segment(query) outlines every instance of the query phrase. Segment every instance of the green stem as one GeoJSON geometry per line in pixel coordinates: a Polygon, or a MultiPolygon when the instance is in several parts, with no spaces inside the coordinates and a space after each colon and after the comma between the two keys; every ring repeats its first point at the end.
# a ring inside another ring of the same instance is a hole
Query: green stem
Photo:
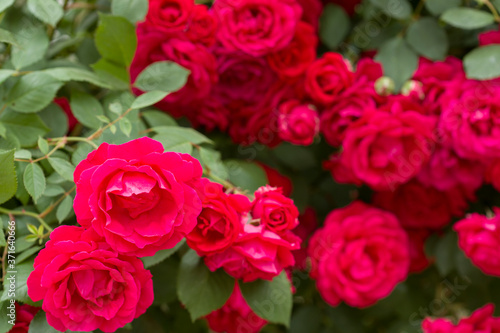
{"type": "Polygon", "coordinates": [[[38,214],[32,212],[24,211],[26,210],[19,211],[9,210],[2,207],[0,207],[0,213],[22,216],[27,216],[35,218],[42,225],[49,231],[53,231],[53,228],[48,225],[38,214]]]}

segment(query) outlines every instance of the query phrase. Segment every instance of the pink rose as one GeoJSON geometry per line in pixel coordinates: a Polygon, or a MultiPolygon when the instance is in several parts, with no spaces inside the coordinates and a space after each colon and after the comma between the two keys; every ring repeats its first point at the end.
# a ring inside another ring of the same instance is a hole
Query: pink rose
{"type": "Polygon", "coordinates": [[[323,168],[331,172],[332,176],[336,182],[343,184],[353,184],[359,186],[363,185],[363,181],[362,181],[354,174],[352,169],[348,163],[343,157],[343,155],[340,151],[331,155],[328,161],[323,162],[323,168]]]}
{"type": "Polygon", "coordinates": [[[279,235],[267,229],[263,223],[257,226],[247,222],[244,226],[243,231],[229,249],[221,253],[205,257],[205,263],[212,272],[222,267],[228,274],[237,279],[242,279],[245,283],[259,279],[271,280],[276,276],[280,274],[284,268],[294,265],[294,257],[290,251],[300,249],[300,238],[294,235],[290,232],[286,232],[279,235]]]}
{"type": "Polygon", "coordinates": [[[427,318],[423,321],[422,326],[424,333],[473,333],[477,332],[486,333],[496,333],[500,332],[500,318],[496,317],[492,317],[494,312],[494,304],[488,304],[483,307],[473,312],[470,317],[462,318],[457,325],[453,325],[449,320],[440,318],[441,319],[432,320],[427,318]]]}
{"type": "Polygon", "coordinates": [[[279,110],[279,135],[282,140],[298,145],[311,145],[313,142],[319,131],[320,122],[316,109],[311,105],[306,105],[297,100],[290,100],[280,105],[279,110]]]}
{"type": "Polygon", "coordinates": [[[77,186],[74,208],[78,222],[86,228],[91,227],[110,244],[113,249],[120,253],[139,256],[152,256],[159,250],[172,248],[196,226],[198,216],[201,210],[201,202],[195,188],[202,175],[202,169],[200,163],[189,155],[169,152],[163,154],[164,148],[160,142],[147,138],[140,138],[121,145],[111,145],[104,143],[77,166],[74,175],[74,179],[77,186]]]}
{"type": "MultiPolygon", "coordinates": [[[[38,312],[41,308],[25,304],[20,304],[16,302],[15,305],[15,312],[16,318],[15,325],[6,333],[28,333],[30,324],[34,317],[38,312]]],[[[2,305],[7,307],[7,304],[2,305]]]]}
{"type": "Polygon", "coordinates": [[[323,228],[319,229],[310,240],[309,252],[312,262],[311,277],[316,280],[316,287],[325,301],[332,306],[336,306],[342,301],[353,307],[366,307],[389,295],[396,285],[407,277],[410,262],[408,237],[393,214],[392,214],[357,201],[344,208],[334,210],[327,217],[323,228]]]}
{"type": "Polygon", "coordinates": [[[222,185],[205,180],[204,183],[204,192],[202,196],[202,205],[203,209],[198,217],[198,223],[191,233],[187,234],[187,244],[201,256],[204,256],[222,252],[230,247],[234,242],[243,228],[243,219],[250,209],[251,204],[249,200],[246,196],[237,194],[226,194],[223,189],[222,185]]]}
{"type": "Polygon", "coordinates": [[[209,11],[205,5],[196,5],[194,8],[193,15],[192,19],[186,32],[187,37],[195,43],[200,43],[209,46],[213,45],[215,43],[218,24],[217,20],[212,11],[209,11]]]}
{"type": "Polygon", "coordinates": [[[445,319],[441,319],[431,320],[430,318],[426,318],[422,323],[422,328],[424,333],[455,333],[455,326],[449,320],[445,319]]]}
{"type": "Polygon", "coordinates": [[[282,193],[282,189],[273,187],[269,186],[260,187],[255,193],[255,198],[252,203],[251,214],[253,219],[260,219],[260,223],[264,225],[269,230],[275,233],[280,234],[285,231],[294,229],[298,225],[299,221],[298,220],[299,212],[292,199],[285,197],[282,193]]]}
{"type": "Polygon", "coordinates": [[[500,192],[500,159],[491,163],[488,167],[486,175],[486,180],[487,182],[492,184],[495,189],[500,192]]]}
{"type": "Polygon", "coordinates": [[[290,178],[280,173],[279,170],[273,168],[260,162],[257,162],[264,171],[266,173],[266,177],[270,186],[274,187],[281,188],[283,195],[287,197],[290,197],[293,191],[293,184],[290,178]]]}
{"type": "Polygon", "coordinates": [[[153,286],[150,272],[144,269],[142,261],[135,257],[118,254],[91,229],[84,231],[82,227],[60,226],[51,233],[51,239],[35,259],[34,268],[27,281],[29,297],[34,301],[43,300],[43,309],[46,313],[48,324],[60,331],[90,331],[99,329],[105,332],[113,332],[143,314],[153,301],[153,286]]]}
{"type": "Polygon", "coordinates": [[[267,321],[257,316],[248,305],[244,299],[239,287],[238,283],[236,283],[232,294],[226,303],[221,309],[214,311],[205,317],[206,320],[210,329],[215,332],[238,333],[258,333],[267,323],[267,321]]]}
{"type": "Polygon", "coordinates": [[[425,242],[431,234],[431,232],[425,229],[405,229],[407,233],[409,241],[410,248],[409,252],[410,258],[410,264],[409,273],[418,273],[424,270],[429,266],[430,262],[425,253],[425,242]]]}
{"type": "Polygon", "coordinates": [[[165,33],[169,34],[183,32],[188,28],[193,12],[195,5],[194,0],[149,0],[149,6],[146,18],[147,23],[157,29],[161,30],[165,33]]]}
{"type": "Polygon", "coordinates": [[[323,6],[320,0],[296,0],[302,8],[302,16],[301,20],[311,25],[316,30],[314,31],[318,30],[319,24],[319,20],[321,16],[323,10],[323,6]]]}
{"type": "Polygon", "coordinates": [[[478,267],[485,273],[491,275],[500,276],[500,209],[495,209],[496,216],[490,218],[476,213],[468,215],[466,218],[458,222],[454,225],[454,229],[458,234],[459,246],[464,252],[467,257],[478,267]]]}
{"type": "Polygon", "coordinates": [[[232,50],[240,50],[253,56],[258,57],[282,49],[289,44],[294,35],[296,27],[302,14],[301,7],[297,4],[296,0],[276,0],[272,1],[258,0],[216,0],[213,6],[214,12],[220,22],[221,22],[218,33],[218,38],[225,47],[232,50]]]}
{"type": "Polygon", "coordinates": [[[318,226],[318,218],[316,213],[314,209],[310,207],[307,207],[303,214],[299,215],[299,225],[292,232],[299,237],[302,241],[300,250],[292,251],[295,259],[295,264],[294,269],[296,269],[305,271],[307,269],[308,263],[307,247],[308,241],[318,226]]]}
{"type": "Polygon", "coordinates": [[[410,228],[440,229],[449,224],[454,216],[462,216],[467,208],[467,202],[464,193],[458,188],[451,189],[446,191],[440,191],[431,186],[426,186],[415,180],[409,182],[400,186],[393,191],[377,192],[374,197],[374,204],[384,209],[392,212],[397,216],[403,227],[410,228]]]}
{"type": "Polygon", "coordinates": [[[226,131],[229,125],[230,111],[221,101],[213,96],[210,96],[205,99],[192,104],[185,110],[186,114],[185,115],[192,123],[193,127],[197,128],[202,127],[208,132],[215,130],[216,128],[222,131],[226,131]]]}
{"type": "Polygon", "coordinates": [[[354,75],[350,64],[341,54],[332,52],[327,52],[320,58],[313,63],[309,68],[306,75],[305,90],[309,97],[316,103],[320,105],[330,105],[338,99],[340,93],[350,87],[354,81],[354,75]]]}
{"type": "Polygon", "coordinates": [[[500,44],[500,28],[499,26],[499,30],[494,31],[490,31],[479,34],[479,42],[480,46],[492,45],[496,44],[500,44]]]}

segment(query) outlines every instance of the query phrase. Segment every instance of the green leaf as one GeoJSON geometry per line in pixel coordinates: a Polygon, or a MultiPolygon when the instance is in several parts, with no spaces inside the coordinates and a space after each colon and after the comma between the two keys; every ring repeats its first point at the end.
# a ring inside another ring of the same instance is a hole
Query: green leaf
{"type": "Polygon", "coordinates": [[[68,134],[69,127],[68,116],[58,104],[54,103],[50,103],[48,106],[38,113],[38,115],[50,130],[50,132],[46,134],[46,137],[60,137],[64,136],[68,134]]]}
{"type": "Polygon", "coordinates": [[[435,264],[441,276],[444,277],[453,270],[455,262],[455,252],[457,249],[457,240],[456,233],[452,232],[449,232],[443,236],[436,245],[434,254],[436,259],[435,264]]]}
{"type": "Polygon", "coordinates": [[[398,90],[402,87],[403,83],[412,77],[418,65],[418,55],[409,47],[404,39],[400,37],[395,37],[385,42],[382,46],[375,58],[375,60],[381,62],[383,66],[385,75],[391,77],[394,81],[396,85],[396,89],[398,90]]]}
{"type": "Polygon", "coordinates": [[[66,82],[71,81],[78,81],[87,82],[99,87],[104,88],[110,89],[112,87],[108,83],[101,79],[97,74],[87,70],[76,68],[68,67],[54,68],[43,70],[42,72],[47,74],[58,80],[66,82]]]}
{"type": "Polygon", "coordinates": [[[65,179],[72,182],[73,180],[73,174],[75,170],[75,167],[69,162],[61,158],[53,157],[49,157],[48,160],[50,164],[59,175],[65,179]]]}
{"type": "Polygon", "coordinates": [[[141,116],[146,122],[149,126],[149,127],[160,126],[177,126],[177,124],[175,120],[170,116],[164,112],[159,111],[155,110],[149,110],[141,112],[141,116]]]}
{"type": "Polygon", "coordinates": [[[248,191],[253,192],[259,188],[259,187],[264,186],[268,183],[267,177],[263,169],[255,163],[251,162],[236,160],[228,160],[224,162],[227,169],[229,176],[230,181],[235,185],[243,189],[248,191]]]}
{"type": "Polygon", "coordinates": [[[44,192],[46,187],[46,180],[43,171],[40,166],[36,163],[29,163],[26,167],[23,178],[24,178],[24,184],[27,191],[32,197],[35,203],[41,196],[44,192]]]}
{"type": "Polygon", "coordinates": [[[188,142],[195,144],[199,144],[206,143],[211,144],[214,142],[204,135],[191,128],[187,128],[174,126],[159,126],[157,127],[153,127],[152,130],[160,134],[166,134],[172,137],[179,137],[184,139],[188,142]]]}
{"type": "Polygon", "coordinates": [[[0,0],[0,12],[2,12],[13,4],[14,4],[15,0],[0,0]]]}
{"type": "Polygon", "coordinates": [[[171,249],[161,250],[157,252],[154,256],[140,258],[142,259],[145,268],[149,268],[156,265],[160,263],[171,256],[173,254],[185,243],[185,242],[184,238],[183,240],[179,242],[176,246],[171,249]]]}
{"type": "Polygon", "coordinates": [[[11,108],[17,111],[26,113],[37,112],[49,105],[54,98],[62,83],[49,75],[41,72],[34,72],[21,77],[19,81],[15,84],[8,95],[7,102],[11,108]]]}
{"type": "MultiPolygon", "coordinates": [[[[33,270],[33,261],[30,261],[15,265],[14,270],[16,271],[15,276],[15,283],[16,287],[15,294],[15,299],[23,303],[27,303],[31,305],[41,306],[40,302],[34,303],[29,297],[27,293],[28,288],[26,282],[30,274],[33,270]]],[[[11,274],[7,273],[6,277],[4,280],[4,290],[0,301],[4,301],[10,299],[8,291],[8,287],[9,281],[8,279],[11,274]]],[[[11,267],[7,267],[9,272],[10,268],[11,267]]]]}
{"type": "Polygon", "coordinates": [[[47,321],[45,312],[41,309],[35,316],[31,322],[29,326],[29,330],[28,333],[60,333],[60,332],[49,325],[47,321]]]}
{"type": "Polygon", "coordinates": [[[443,60],[446,56],[449,44],[446,32],[439,24],[437,20],[431,17],[424,17],[410,25],[407,34],[407,40],[409,45],[413,47],[413,49],[423,56],[432,60],[443,60]]]}
{"type": "Polygon", "coordinates": [[[389,16],[400,20],[408,19],[411,15],[413,10],[412,6],[408,0],[371,0],[371,3],[380,9],[389,16]]]}
{"type": "Polygon", "coordinates": [[[141,95],[135,99],[131,107],[133,109],[139,109],[153,105],[165,98],[169,93],[168,92],[156,91],[150,91],[141,95]]]}
{"type": "MultiPolygon", "coordinates": [[[[153,276],[153,280],[154,298],[153,305],[160,305],[164,304],[169,303],[177,299],[177,282],[179,267],[179,263],[175,260],[165,260],[160,265],[156,265],[149,268],[153,276]]],[[[186,311],[186,315],[188,318],[189,323],[189,316],[186,311]]],[[[141,258],[143,261],[148,258],[141,258]]]]}
{"type": "Polygon", "coordinates": [[[104,111],[101,104],[97,99],[90,95],[85,93],[80,92],[75,90],[71,92],[70,105],[73,113],[76,119],[82,124],[88,127],[94,129],[98,129],[101,125],[101,121],[97,118],[100,116],[104,116],[104,111]]]}
{"type": "Polygon", "coordinates": [[[32,158],[32,155],[30,151],[29,150],[21,149],[20,150],[16,150],[14,157],[17,159],[26,159],[28,160],[32,158]]]}
{"type": "Polygon", "coordinates": [[[292,307],[292,296],[290,283],[284,271],[278,276],[271,281],[259,280],[248,283],[244,283],[240,282],[241,291],[244,298],[252,310],[260,317],[273,323],[285,325],[287,327],[289,326],[292,307]]]}
{"type": "Polygon", "coordinates": [[[100,20],[99,25],[96,31],[95,43],[99,52],[104,58],[123,66],[127,67],[131,64],[137,44],[137,40],[134,25],[122,17],[115,16],[99,13],[100,20]]]}
{"type": "Polygon", "coordinates": [[[121,0],[113,0],[111,6],[111,11],[113,15],[117,16],[121,16],[126,18],[133,23],[135,23],[144,19],[147,13],[148,9],[148,0],[129,0],[125,1],[121,0]]]}
{"type": "Polygon", "coordinates": [[[183,303],[190,314],[192,321],[208,314],[222,307],[230,297],[234,287],[234,280],[221,269],[214,272],[209,270],[195,251],[191,250],[182,257],[178,279],[178,291],[179,300],[183,303]]]}
{"type": "Polygon", "coordinates": [[[325,7],[323,11],[322,15],[320,19],[319,31],[319,35],[322,42],[331,49],[336,48],[344,39],[347,35],[350,29],[350,19],[349,17],[343,8],[337,5],[329,3],[325,7]]]}
{"type": "Polygon", "coordinates": [[[190,71],[172,61],[160,61],[152,64],[147,67],[140,73],[135,82],[134,86],[144,91],[151,91],[156,90],[166,92],[173,92],[179,90],[186,84],[190,71]]]}
{"type": "Polygon", "coordinates": [[[431,13],[435,15],[439,15],[451,8],[457,7],[461,5],[462,1],[460,0],[426,0],[425,4],[427,8],[431,13]]]}
{"type": "Polygon", "coordinates": [[[73,201],[72,197],[68,194],[62,201],[59,205],[56,212],[56,217],[59,223],[63,222],[69,214],[71,211],[73,207],[73,201]]]}
{"type": "Polygon", "coordinates": [[[441,19],[450,25],[459,28],[469,30],[482,28],[494,23],[495,21],[494,16],[490,13],[478,9],[459,7],[461,8],[452,8],[447,10],[442,14],[441,19]]]}
{"type": "Polygon", "coordinates": [[[3,29],[0,29],[0,42],[14,45],[18,45],[18,43],[16,39],[12,33],[7,30],[3,29]]]}
{"type": "MultiPolygon", "coordinates": [[[[31,65],[43,59],[48,48],[49,44],[49,40],[45,30],[43,27],[37,27],[29,24],[16,33],[14,33],[19,45],[14,45],[12,49],[12,62],[16,69],[18,70],[31,65]]],[[[30,20],[24,17],[26,21],[30,20]]]]}
{"type": "Polygon", "coordinates": [[[14,196],[17,190],[17,178],[15,170],[14,162],[14,158],[15,150],[11,150],[7,151],[0,151],[0,185],[1,183],[0,192],[0,204],[4,203],[14,196]]]}
{"type": "Polygon", "coordinates": [[[205,172],[218,177],[222,179],[228,179],[229,177],[228,173],[225,166],[222,162],[220,153],[212,149],[209,149],[202,147],[199,148],[200,157],[201,161],[204,166],[205,172]]]}
{"type": "Polygon", "coordinates": [[[65,191],[61,186],[57,185],[48,184],[44,193],[44,196],[49,197],[54,197],[62,194],[66,192],[65,191]]]}
{"type": "Polygon", "coordinates": [[[465,70],[468,78],[471,79],[486,80],[500,77],[500,45],[489,45],[477,48],[476,48],[465,56],[463,61],[465,70]]]}
{"type": "Polygon", "coordinates": [[[36,246],[28,249],[16,256],[16,264],[19,264],[23,262],[34,254],[38,252],[42,247],[43,246],[36,246]]]}
{"type": "Polygon", "coordinates": [[[15,72],[14,70],[4,69],[0,69],[0,84],[7,80],[8,78],[12,76],[15,72]]]}
{"type": "Polygon", "coordinates": [[[107,82],[115,90],[128,90],[130,85],[129,84],[130,78],[126,67],[116,64],[106,59],[103,58],[91,66],[99,77],[101,79],[107,82]]]}
{"type": "Polygon", "coordinates": [[[128,137],[129,137],[132,130],[132,125],[129,119],[127,118],[122,118],[119,122],[119,126],[121,131],[128,137]]]}
{"type": "Polygon", "coordinates": [[[57,1],[53,0],[27,0],[27,8],[32,14],[43,22],[52,26],[55,27],[56,25],[64,15],[64,12],[61,5],[57,1]]]}
{"type": "Polygon", "coordinates": [[[39,136],[42,136],[49,131],[49,130],[40,118],[40,117],[34,114],[23,114],[9,110],[5,110],[0,116],[0,120],[10,133],[14,133],[22,147],[29,147],[36,144],[39,136]]]}
{"type": "Polygon", "coordinates": [[[13,326],[8,322],[12,320],[12,318],[8,316],[10,313],[10,309],[8,309],[8,306],[12,304],[15,310],[15,304],[10,302],[10,300],[7,300],[3,302],[0,302],[0,314],[1,318],[5,318],[2,320],[0,320],[0,333],[6,333],[10,331],[13,326]]]}
{"type": "Polygon", "coordinates": [[[47,140],[46,140],[41,137],[39,137],[38,142],[38,147],[43,154],[46,155],[49,151],[49,146],[47,140]]]}

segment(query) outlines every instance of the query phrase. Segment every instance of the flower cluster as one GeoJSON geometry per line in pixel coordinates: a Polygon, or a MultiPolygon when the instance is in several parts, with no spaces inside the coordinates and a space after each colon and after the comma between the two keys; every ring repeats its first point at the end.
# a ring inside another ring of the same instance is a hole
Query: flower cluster
{"type": "Polygon", "coordinates": [[[442,318],[433,320],[429,318],[425,319],[422,324],[423,333],[443,333],[468,332],[473,333],[477,332],[492,333],[500,332],[500,318],[492,317],[494,310],[494,304],[489,304],[473,312],[470,317],[464,318],[459,321],[457,325],[454,325],[451,321],[442,318]]]}

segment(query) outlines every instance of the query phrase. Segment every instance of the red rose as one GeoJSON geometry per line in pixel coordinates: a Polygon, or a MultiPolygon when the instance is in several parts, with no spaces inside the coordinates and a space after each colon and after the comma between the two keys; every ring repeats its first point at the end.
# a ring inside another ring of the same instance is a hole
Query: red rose
{"type": "Polygon", "coordinates": [[[243,227],[243,219],[250,209],[250,201],[246,196],[237,194],[226,194],[223,189],[222,185],[204,180],[204,191],[202,195],[202,210],[199,216],[197,225],[192,232],[187,235],[187,244],[201,256],[204,256],[222,252],[231,246],[240,233],[243,227]]]}
{"type": "Polygon", "coordinates": [[[235,283],[234,289],[229,299],[221,309],[214,311],[205,317],[209,326],[210,330],[217,332],[236,333],[258,333],[267,323],[267,321],[257,316],[247,304],[241,293],[238,283],[235,283]]]}
{"type": "Polygon", "coordinates": [[[311,277],[316,280],[318,290],[325,301],[332,306],[337,306],[342,300],[352,307],[366,307],[389,295],[396,285],[407,277],[410,262],[409,255],[409,245],[407,236],[394,215],[357,201],[344,208],[334,210],[327,217],[323,228],[319,229],[310,240],[309,247],[309,252],[312,262],[311,277]]]}
{"type": "Polygon", "coordinates": [[[195,188],[202,175],[202,169],[200,163],[189,155],[169,152],[163,154],[164,148],[160,142],[147,138],[140,138],[121,145],[111,145],[104,143],[77,166],[74,175],[77,190],[74,202],[75,213],[81,226],[94,228],[97,234],[104,237],[113,249],[121,253],[140,256],[152,256],[159,250],[172,248],[196,226],[196,220],[201,210],[201,202],[195,188]]]}
{"type": "Polygon", "coordinates": [[[355,75],[355,80],[358,82],[364,82],[369,83],[373,86],[376,81],[383,76],[383,68],[381,63],[377,62],[370,58],[361,58],[357,64],[355,75]]]}
{"type": "Polygon", "coordinates": [[[290,100],[280,105],[279,110],[279,118],[278,122],[279,130],[279,135],[282,140],[298,145],[311,145],[313,142],[319,131],[320,122],[316,109],[311,105],[306,105],[297,100],[290,100]]]}
{"type": "Polygon", "coordinates": [[[316,57],[317,37],[313,27],[307,23],[299,22],[293,40],[284,49],[267,55],[267,59],[271,68],[283,79],[295,79],[303,75],[307,70],[311,64],[315,61],[316,57]]]}
{"type": "Polygon", "coordinates": [[[489,166],[486,174],[486,178],[487,182],[491,183],[496,190],[500,192],[500,160],[497,160],[492,163],[489,166]]]}
{"type": "MultiPolygon", "coordinates": [[[[139,74],[148,66],[155,62],[162,61],[173,61],[191,71],[185,86],[178,91],[170,94],[163,100],[157,104],[159,108],[172,114],[177,117],[182,116],[185,112],[185,107],[196,101],[199,101],[207,97],[210,93],[211,88],[217,81],[216,64],[215,57],[210,53],[206,47],[200,44],[196,44],[186,39],[176,38],[168,38],[160,31],[149,31],[140,24],[137,29],[138,41],[137,49],[133,60],[130,69],[131,82],[134,83],[139,74]]],[[[134,88],[134,93],[141,94],[140,90],[134,88]]]]}
{"type": "Polygon", "coordinates": [[[422,323],[422,328],[424,333],[453,333],[455,332],[455,328],[453,324],[449,320],[445,319],[441,319],[431,320],[430,318],[426,318],[422,323]]]}
{"type": "MultiPolygon", "coordinates": [[[[28,333],[30,324],[34,317],[40,309],[39,307],[35,307],[27,304],[22,305],[16,302],[15,305],[15,312],[16,318],[15,325],[6,333],[28,333]]],[[[7,303],[3,305],[7,307],[7,303]]]]}
{"type": "Polygon", "coordinates": [[[63,110],[66,115],[68,119],[68,132],[71,132],[78,123],[78,121],[73,114],[71,107],[68,101],[65,97],[59,97],[61,98],[56,98],[52,101],[55,103],[63,110]]]}
{"type": "Polygon", "coordinates": [[[314,209],[310,207],[307,207],[303,214],[299,215],[299,224],[293,231],[294,234],[301,238],[302,241],[300,250],[292,251],[295,259],[295,264],[294,268],[300,270],[307,270],[307,242],[317,228],[318,226],[318,220],[317,215],[314,209]]]}
{"type": "Polygon", "coordinates": [[[302,8],[302,16],[301,20],[311,25],[315,30],[318,30],[319,22],[323,9],[323,6],[320,0],[296,0],[302,8]]]}
{"type": "Polygon", "coordinates": [[[60,331],[90,331],[99,329],[105,332],[113,332],[143,314],[153,301],[153,286],[150,272],[144,269],[142,261],[135,257],[118,254],[91,229],[84,231],[83,228],[71,226],[60,226],[51,233],[51,239],[35,259],[34,268],[27,281],[29,297],[34,301],[44,300],[42,308],[46,313],[48,324],[60,331]]]}
{"type": "Polygon", "coordinates": [[[470,317],[462,318],[456,326],[447,319],[440,318],[432,321],[430,318],[426,318],[422,323],[423,332],[426,333],[472,333],[479,332],[496,333],[500,332],[500,318],[496,317],[492,317],[494,312],[494,304],[487,304],[487,305],[473,312],[470,317]]]}
{"type": "Polygon", "coordinates": [[[232,50],[240,50],[251,55],[256,57],[280,50],[287,46],[293,38],[297,24],[302,14],[301,7],[297,4],[296,0],[276,0],[272,1],[260,0],[216,0],[213,6],[214,12],[220,23],[218,34],[218,38],[225,47],[232,50]]]}
{"type": "Polygon", "coordinates": [[[204,5],[196,5],[194,8],[193,15],[192,19],[186,32],[188,38],[195,43],[201,43],[207,46],[211,46],[215,43],[218,24],[217,20],[213,14],[213,12],[208,10],[208,8],[204,5]]]}
{"type": "Polygon", "coordinates": [[[354,174],[352,169],[348,163],[343,157],[343,155],[340,151],[331,155],[328,161],[325,161],[323,164],[324,169],[330,171],[332,175],[336,182],[343,184],[353,184],[359,186],[363,184],[362,180],[361,180],[354,174]]]}
{"type": "Polygon", "coordinates": [[[194,0],[149,0],[149,7],[146,19],[147,23],[157,29],[159,29],[168,34],[183,32],[188,28],[193,12],[195,5],[194,0]]]}
{"type": "Polygon", "coordinates": [[[490,31],[479,34],[479,42],[480,46],[492,45],[496,44],[500,44],[500,30],[496,30],[498,31],[490,31]]]}
{"type": "Polygon", "coordinates": [[[210,96],[205,99],[192,104],[186,110],[186,116],[195,128],[203,127],[207,132],[211,132],[217,128],[222,131],[226,131],[229,125],[230,111],[221,101],[213,96],[210,96]]]}
{"type": "Polygon", "coordinates": [[[269,186],[265,186],[258,189],[255,193],[255,198],[252,203],[251,214],[253,219],[260,219],[260,223],[264,225],[269,230],[279,234],[284,231],[294,229],[299,223],[298,219],[299,213],[297,208],[294,204],[293,200],[284,196],[281,189],[269,186]]]}
{"type": "Polygon", "coordinates": [[[257,162],[264,171],[268,180],[268,184],[273,187],[281,188],[284,196],[290,197],[293,191],[293,184],[290,179],[286,176],[282,175],[277,169],[272,168],[269,166],[259,162],[257,162]]]}
{"type": "Polygon", "coordinates": [[[446,191],[440,191],[431,186],[426,186],[415,180],[413,180],[408,183],[402,185],[395,190],[376,193],[374,197],[374,204],[382,208],[390,211],[394,213],[405,228],[411,228],[440,229],[449,224],[453,216],[462,216],[467,208],[467,202],[463,192],[458,188],[451,189],[446,191]]]}
{"type": "Polygon", "coordinates": [[[272,280],[275,276],[279,275],[284,268],[294,265],[294,258],[291,251],[300,248],[300,238],[294,235],[290,232],[282,233],[279,235],[266,229],[265,225],[255,226],[251,224],[245,224],[243,231],[235,242],[232,247],[222,253],[217,254],[205,257],[205,263],[212,272],[221,267],[230,275],[235,278],[248,282],[258,279],[272,280]]]}
{"type": "Polygon", "coordinates": [[[409,252],[410,256],[410,264],[409,273],[418,273],[424,270],[429,266],[430,262],[425,253],[425,242],[431,234],[431,232],[425,229],[405,229],[408,235],[410,248],[409,252]]]}
{"type": "Polygon", "coordinates": [[[320,105],[328,105],[336,101],[340,93],[350,87],[354,81],[354,75],[350,63],[339,54],[331,52],[327,52],[319,59],[314,62],[309,68],[306,75],[305,87],[305,91],[314,102],[320,105]]]}

